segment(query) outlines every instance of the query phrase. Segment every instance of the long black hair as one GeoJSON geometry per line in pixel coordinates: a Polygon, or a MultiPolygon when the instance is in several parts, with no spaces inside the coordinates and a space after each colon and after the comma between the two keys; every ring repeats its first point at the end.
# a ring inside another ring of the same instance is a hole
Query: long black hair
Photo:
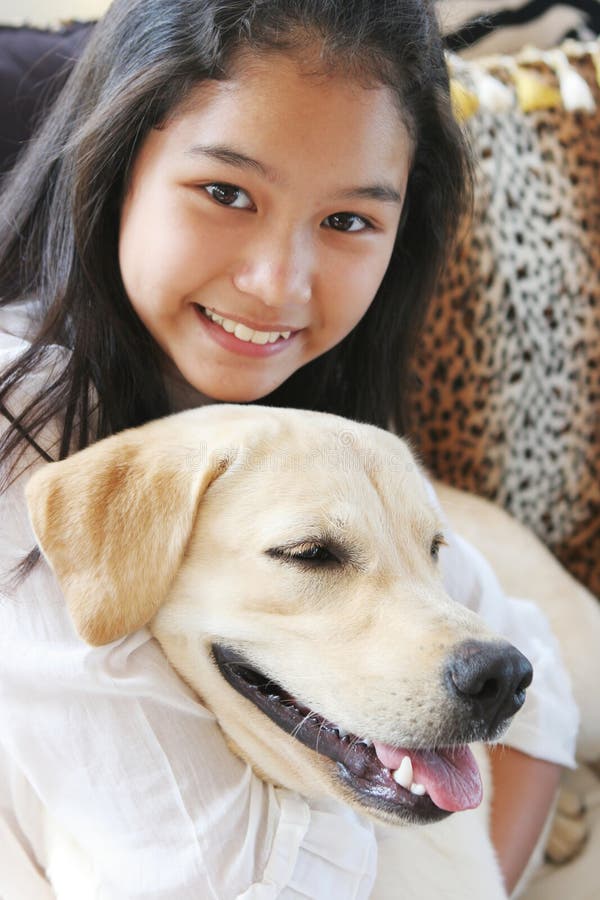
{"type": "Polygon", "coordinates": [[[12,411],[12,422],[0,445],[0,464],[33,439],[50,420],[61,417],[61,441],[56,455],[60,458],[103,437],[170,412],[158,348],[130,305],[121,280],[117,249],[120,206],[134,156],[150,129],[160,126],[194,86],[205,79],[226,79],[240,53],[298,52],[308,43],[320,42],[324,68],[391,87],[413,138],[414,157],[403,214],[389,268],[371,306],[357,327],[339,345],[294,374],[288,381],[261,402],[334,412],[402,432],[405,426],[403,400],[411,351],[469,191],[470,167],[462,133],[451,115],[448,78],[432,0],[116,0],[95,30],[59,97],[4,187],[0,201],[0,305],[31,296],[39,303],[40,316],[30,348],[0,374],[0,412],[9,412],[11,394],[39,365],[51,345],[62,345],[70,350],[64,370],[22,409],[12,411]],[[90,409],[90,397],[98,398],[94,416],[90,409]]]}

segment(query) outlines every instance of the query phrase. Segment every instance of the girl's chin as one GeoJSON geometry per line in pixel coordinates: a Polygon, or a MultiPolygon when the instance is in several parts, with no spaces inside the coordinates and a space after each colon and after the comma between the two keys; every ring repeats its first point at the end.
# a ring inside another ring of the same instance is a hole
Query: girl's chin
{"type": "Polygon", "coordinates": [[[163,371],[167,390],[173,410],[182,410],[217,403],[249,403],[259,401],[266,397],[282,384],[285,378],[266,380],[261,379],[254,381],[246,372],[246,377],[237,377],[226,383],[225,379],[204,378],[183,366],[179,368],[175,362],[165,352],[163,360],[163,371]]]}
{"type": "Polygon", "coordinates": [[[218,388],[211,392],[210,398],[203,393],[198,395],[204,400],[196,405],[203,405],[211,403],[221,403],[240,404],[258,402],[266,397],[274,391],[280,384],[277,384],[272,387],[262,389],[248,390],[248,388],[236,390],[235,388],[228,389],[218,388]]]}
{"type": "Polygon", "coordinates": [[[178,372],[178,377],[173,385],[173,393],[185,403],[186,407],[202,406],[214,403],[222,403],[239,404],[257,402],[265,398],[281,385],[285,379],[262,381],[253,383],[251,378],[237,378],[228,383],[212,379],[208,381],[194,378],[191,372],[189,380],[183,373],[178,372]]]}

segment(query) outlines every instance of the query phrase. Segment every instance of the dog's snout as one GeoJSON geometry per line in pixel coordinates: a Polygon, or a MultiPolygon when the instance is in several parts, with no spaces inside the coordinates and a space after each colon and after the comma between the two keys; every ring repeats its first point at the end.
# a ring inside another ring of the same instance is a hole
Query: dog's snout
{"type": "Polygon", "coordinates": [[[518,711],[524,703],[526,689],[532,683],[533,669],[527,658],[510,644],[469,641],[460,645],[455,651],[447,670],[452,691],[470,704],[473,714],[487,723],[491,730],[518,711]]]}

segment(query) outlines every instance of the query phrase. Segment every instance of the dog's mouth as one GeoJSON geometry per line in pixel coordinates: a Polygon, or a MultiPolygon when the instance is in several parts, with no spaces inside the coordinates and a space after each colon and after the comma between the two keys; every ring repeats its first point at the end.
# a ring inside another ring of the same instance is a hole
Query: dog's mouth
{"type": "Polygon", "coordinates": [[[212,644],[214,660],[225,680],[281,728],[304,745],[335,762],[337,776],[363,805],[408,821],[427,823],[439,820],[453,812],[478,807],[482,798],[481,778],[474,758],[467,745],[430,749],[402,748],[364,739],[346,732],[300,703],[283,688],[267,678],[238,653],[221,645],[212,644]]]}

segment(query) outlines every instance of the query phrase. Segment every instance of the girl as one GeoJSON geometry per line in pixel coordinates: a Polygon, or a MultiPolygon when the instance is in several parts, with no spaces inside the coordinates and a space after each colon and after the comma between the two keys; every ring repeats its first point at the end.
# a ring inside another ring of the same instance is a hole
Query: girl
{"type": "MultiPolygon", "coordinates": [[[[75,451],[104,436],[183,408],[216,400],[269,403],[325,410],[403,431],[403,399],[411,348],[468,193],[469,167],[461,134],[451,115],[447,75],[431,3],[416,0],[116,0],[94,35],[53,110],[4,190],[0,220],[1,382],[3,484],[0,549],[5,570],[25,559],[0,610],[2,684],[0,747],[4,836],[13,867],[5,897],[35,897],[41,883],[32,862],[43,858],[35,817],[41,801],[77,840],[93,863],[102,895],[115,900],[304,896],[320,898],[369,897],[376,869],[376,839],[368,822],[328,800],[312,805],[260,781],[228,750],[213,720],[170,670],[145,631],[95,651],[77,641],[52,575],[34,551],[22,495],[25,471],[75,451]]],[[[558,765],[572,765],[576,716],[562,667],[544,622],[531,607],[497,597],[476,555],[455,549],[444,563],[455,597],[481,610],[526,652],[536,667],[534,688],[494,764],[499,785],[493,834],[508,887],[512,888],[535,843],[556,787],[558,765]]]]}

